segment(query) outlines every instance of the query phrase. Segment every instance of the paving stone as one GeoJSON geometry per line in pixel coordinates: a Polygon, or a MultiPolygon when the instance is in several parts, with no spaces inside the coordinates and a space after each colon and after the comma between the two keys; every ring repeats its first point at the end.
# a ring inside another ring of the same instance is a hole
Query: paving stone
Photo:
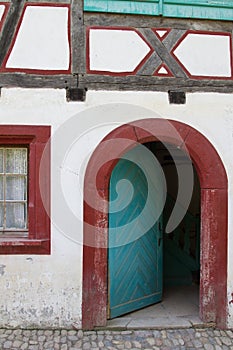
{"type": "Polygon", "coordinates": [[[221,336],[217,337],[214,338],[214,339],[217,345],[218,344],[220,347],[222,345],[221,336]]]}
{"type": "Polygon", "coordinates": [[[64,336],[60,338],[60,343],[66,343],[67,342],[67,338],[68,337],[64,336]]]}
{"type": "Polygon", "coordinates": [[[163,342],[162,339],[158,338],[156,338],[155,341],[155,345],[159,347],[162,346],[163,342]]]}
{"type": "Polygon", "coordinates": [[[75,342],[74,345],[74,346],[79,348],[82,347],[82,342],[83,344],[82,340],[79,340],[75,342]]]}
{"type": "Polygon", "coordinates": [[[67,334],[68,332],[68,336],[69,335],[73,336],[77,334],[77,331],[75,330],[68,330],[67,334]]]}
{"type": "Polygon", "coordinates": [[[179,343],[180,345],[184,345],[185,343],[183,339],[179,339],[179,343]]]}
{"type": "Polygon", "coordinates": [[[223,345],[222,348],[222,350],[229,350],[229,346],[223,345]]]}
{"type": "Polygon", "coordinates": [[[44,333],[45,336],[48,336],[53,334],[53,331],[51,330],[46,330],[44,333]]]}
{"type": "Polygon", "coordinates": [[[87,342],[83,344],[83,349],[91,349],[91,343],[87,342]]]}
{"type": "Polygon", "coordinates": [[[126,349],[131,349],[132,347],[132,343],[131,345],[130,341],[126,341],[124,345],[126,349]]]}
{"type": "Polygon", "coordinates": [[[7,334],[0,334],[0,338],[7,338],[7,334]]]}
{"type": "MultiPolygon", "coordinates": [[[[28,330],[24,330],[23,333],[24,336],[29,337],[31,334],[32,333],[28,330]]],[[[8,334],[7,331],[6,334],[8,334]]]]}
{"type": "Polygon", "coordinates": [[[77,341],[78,339],[79,338],[75,335],[68,335],[67,338],[71,341],[77,341]]]}
{"type": "Polygon", "coordinates": [[[182,328],[180,329],[172,329],[152,330],[148,329],[144,330],[134,330],[114,331],[108,330],[96,331],[68,330],[63,329],[59,330],[26,330],[16,329],[14,330],[0,329],[0,349],[3,350],[58,350],[74,350],[78,349],[89,350],[137,350],[141,349],[146,350],[190,350],[194,349],[213,350],[233,350],[233,332],[230,330],[223,330],[200,328],[182,328]]]}
{"type": "Polygon", "coordinates": [[[21,344],[22,346],[22,341],[18,340],[15,340],[12,345],[13,348],[20,348],[21,344]]]}
{"type": "Polygon", "coordinates": [[[133,341],[133,344],[135,348],[140,349],[142,348],[142,346],[140,342],[138,341],[133,341]]]}
{"type": "Polygon", "coordinates": [[[179,346],[179,341],[178,340],[174,338],[175,339],[171,339],[174,346],[179,346]]]}
{"type": "Polygon", "coordinates": [[[228,346],[232,345],[232,341],[231,338],[226,337],[222,337],[221,339],[223,344],[228,346]]]}
{"type": "Polygon", "coordinates": [[[153,338],[147,338],[147,343],[150,343],[148,344],[152,346],[156,344],[156,340],[153,338]]]}
{"type": "Polygon", "coordinates": [[[215,345],[215,350],[222,350],[222,347],[218,345],[215,345]]]}
{"type": "MultiPolygon", "coordinates": [[[[55,335],[53,339],[53,340],[55,343],[59,343],[60,341],[60,335],[55,335]]],[[[76,339],[77,341],[77,338],[76,339]]]]}
{"type": "Polygon", "coordinates": [[[207,350],[214,350],[214,346],[210,344],[204,344],[204,349],[207,350]]]}
{"type": "Polygon", "coordinates": [[[227,330],[226,332],[229,337],[232,338],[233,338],[233,331],[231,330],[227,330]]]}
{"type": "Polygon", "coordinates": [[[172,345],[170,340],[166,339],[164,339],[164,345],[168,347],[172,347],[170,346],[172,345]]]}
{"type": "Polygon", "coordinates": [[[4,349],[11,349],[12,347],[12,341],[6,341],[3,346],[4,349]]]}
{"type": "Polygon", "coordinates": [[[63,344],[61,347],[61,350],[68,350],[68,348],[67,344],[63,344]]]}
{"type": "Polygon", "coordinates": [[[164,330],[161,331],[162,338],[166,339],[167,337],[167,332],[164,330]]]}
{"type": "Polygon", "coordinates": [[[79,339],[83,338],[83,331],[81,330],[80,329],[77,333],[78,338],[81,338],[79,339]]]}
{"type": "Polygon", "coordinates": [[[193,342],[193,343],[195,347],[195,348],[199,348],[203,347],[203,346],[202,342],[198,339],[194,339],[193,342]]]}

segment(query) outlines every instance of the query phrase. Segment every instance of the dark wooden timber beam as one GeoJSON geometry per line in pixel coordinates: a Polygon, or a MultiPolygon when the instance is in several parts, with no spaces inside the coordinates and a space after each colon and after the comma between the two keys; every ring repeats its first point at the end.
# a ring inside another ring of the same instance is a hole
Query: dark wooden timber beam
{"type": "Polygon", "coordinates": [[[0,64],[1,66],[3,62],[6,55],[7,54],[16,31],[26,0],[12,0],[11,4],[10,2],[10,7],[1,32],[0,35],[0,64]]]}

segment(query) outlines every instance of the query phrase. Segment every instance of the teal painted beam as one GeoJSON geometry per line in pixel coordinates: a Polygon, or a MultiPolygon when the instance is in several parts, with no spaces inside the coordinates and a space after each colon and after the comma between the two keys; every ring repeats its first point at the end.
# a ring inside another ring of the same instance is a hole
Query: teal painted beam
{"type": "Polygon", "coordinates": [[[136,1],[118,0],[84,0],[84,11],[97,12],[121,13],[128,14],[136,14],[155,15],[159,15],[159,0],[136,1]]]}
{"type": "Polygon", "coordinates": [[[191,1],[165,0],[163,7],[163,16],[167,17],[186,18],[190,18],[218,20],[233,20],[233,6],[232,2],[227,2],[225,1],[220,3],[220,1],[211,2],[203,1],[204,0],[191,1]]]}
{"type": "Polygon", "coordinates": [[[203,6],[209,8],[213,7],[218,8],[233,8],[233,4],[232,1],[226,0],[203,0],[162,0],[164,4],[173,4],[179,6],[179,5],[194,6],[203,6]]]}
{"type": "Polygon", "coordinates": [[[188,18],[223,20],[233,20],[233,5],[232,1],[220,0],[154,0],[136,0],[132,1],[126,0],[84,0],[84,11],[114,13],[131,14],[152,15],[156,16],[161,15],[165,17],[188,18]]]}

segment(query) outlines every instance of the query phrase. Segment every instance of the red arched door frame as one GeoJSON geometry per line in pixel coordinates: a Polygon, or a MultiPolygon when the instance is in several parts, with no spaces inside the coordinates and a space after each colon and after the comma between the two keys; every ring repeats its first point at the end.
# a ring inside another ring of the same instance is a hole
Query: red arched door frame
{"type": "Polygon", "coordinates": [[[201,266],[200,289],[200,317],[205,322],[215,322],[219,328],[226,328],[227,310],[227,223],[228,217],[227,200],[228,196],[227,189],[227,176],[222,162],[215,149],[205,136],[190,126],[180,122],[155,118],[141,120],[121,126],[111,132],[95,149],[87,166],[84,183],[84,232],[83,255],[83,278],[82,323],[83,329],[92,329],[97,326],[105,326],[107,319],[107,265],[108,213],[108,190],[110,177],[117,160],[108,161],[100,168],[113,146],[118,159],[126,152],[129,146],[124,140],[130,140],[131,144],[159,141],[168,142],[177,146],[189,153],[198,174],[201,190],[201,255],[200,260],[201,266]],[[174,128],[179,135],[178,139],[171,134],[170,127],[174,128]],[[110,140],[110,144],[104,142],[110,140]]]}

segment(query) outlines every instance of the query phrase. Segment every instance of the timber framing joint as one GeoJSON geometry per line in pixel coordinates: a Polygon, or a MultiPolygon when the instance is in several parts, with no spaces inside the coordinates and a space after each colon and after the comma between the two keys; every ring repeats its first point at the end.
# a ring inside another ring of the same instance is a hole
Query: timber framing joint
{"type": "Polygon", "coordinates": [[[39,72],[10,70],[4,68],[0,73],[0,87],[5,88],[17,87],[26,88],[55,88],[67,90],[67,101],[85,101],[87,90],[130,91],[157,91],[166,92],[170,91],[195,92],[233,93],[233,77],[215,78],[208,77],[196,78],[188,74],[174,57],[172,53],[178,42],[184,37],[185,33],[196,31],[201,32],[224,33],[232,37],[232,22],[228,21],[190,20],[179,18],[179,22],[175,19],[152,16],[105,13],[84,12],[83,1],[77,0],[32,0],[28,2],[24,0],[11,1],[0,34],[0,63],[4,62],[11,46],[25,6],[31,3],[43,6],[68,6],[70,10],[69,30],[70,34],[70,66],[69,71],[60,73],[47,70],[39,72]],[[106,72],[100,72],[90,71],[88,66],[89,54],[88,29],[92,28],[125,29],[136,32],[149,45],[152,51],[139,67],[131,74],[110,74],[106,72]],[[160,40],[155,32],[155,28],[168,30],[166,36],[160,40]],[[154,74],[163,67],[167,68],[171,76],[163,76],[154,74]]]}

